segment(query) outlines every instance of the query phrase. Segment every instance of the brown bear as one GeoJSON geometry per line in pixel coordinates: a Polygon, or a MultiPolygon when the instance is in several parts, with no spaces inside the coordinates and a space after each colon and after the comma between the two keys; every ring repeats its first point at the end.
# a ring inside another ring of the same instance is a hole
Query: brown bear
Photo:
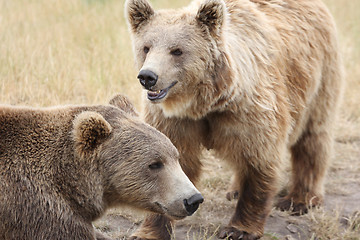
{"type": "Polygon", "coordinates": [[[106,105],[92,106],[69,106],[38,109],[0,105],[0,239],[80,239],[104,239],[105,237],[93,230],[92,221],[98,218],[110,207],[123,204],[165,215],[174,219],[180,219],[192,214],[203,200],[201,195],[183,172],[178,161],[179,153],[167,137],[138,118],[130,102],[122,96],[117,96],[109,102],[117,106],[106,105]]]}
{"type": "MultiPolygon", "coordinates": [[[[219,238],[246,239],[256,239],[262,236],[265,222],[278,189],[280,168],[288,150],[291,154],[292,169],[292,180],[288,195],[281,199],[277,206],[283,210],[292,208],[295,213],[304,213],[308,207],[320,204],[323,197],[323,181],[331,154],[333,138],[333,127],[342,87],[342,67],[334,21],[326,7],[320,0],[195,0],[190,5],[179,10],[154,10],[147,0],[126,0],[125,10],[132,39],[136,64],[139,70],[138,78],[146,90],[144,116],[147,122],[168,136],[180,152],[180,163],[184,171],[195,184],[198,180],[201,170],[201,153],[203,148],[212,149],[218,157],[227,161],[234,170],[234,180],[227,198],[238,198],[236,209],[228,225],[220,231],[219,238]]],[[[156,229],[158,221],[169,223],[165,216],[151,215],[143,222],[146,228],[141,228],[132,236],[142,239],[155,239],[150,235],[144,235],[145,229],[156,229]]],[[[160,239],[169,239],[169,235],[164,236],[160,239]]]]}

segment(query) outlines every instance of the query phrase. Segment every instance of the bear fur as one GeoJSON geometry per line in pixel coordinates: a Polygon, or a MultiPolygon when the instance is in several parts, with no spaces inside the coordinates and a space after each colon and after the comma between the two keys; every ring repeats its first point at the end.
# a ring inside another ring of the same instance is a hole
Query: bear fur
{"type": "Polygon", "coordinates": [[[111,105],[87,106],[68,106],[36,109],[27,107],[0,106],[0,239],[82,239],[105,239],[100,233],[95,231],[91,222],[102,216],[108,208],[122,204],[166,215],[175,219],[180,219],[191,214],[185,209],[184,200],[200,194],[181,169],[178,159],[179,153],[167,137],[152,127],[140,120],[131,104],[126,98],[119,95],[110,101],[111,105]]]}
{"type": "MultiPolygon", "coordinates": [[[[333,128],[342,89],[342,66],[334,21],[325,5],[319,0],[195,0],[189,6],[175,10],[154,10],[147,0],[127,0],[125,10],[132,39],[136,64],[140,72],[138,77],[142,85],[146,88],[144,116],[146,121],[169,137],[180,152],[180,162],[184,171],[194,183],[198,182],[201,170],[201,153],[204,148],[212,149],[218,157],[228,162],[234,170],[234,177],[227,198],[238,198],[236,209],[228,225],[219,234],[220,239],[230,235],[232,239],[257,239],[263,235],[265,221],[272,207],[274,197],[278,190],[280,170],[287,151],[291,152],[292,178],[289,193],[276,205],[284,211],[293,207],[294,213],[305,213],[308,207],[320,204],[323,197],[323,181],[331,154],[333,139],[333,128]]],[[[147,228],[155,227],[159,217],[149,216],[145,221],[147,228]]],[[[133,236],[141,238],[144,231],[140,228],[133,236]]],[[[161,239],[170,239],[168,234],[161,239]]]]}

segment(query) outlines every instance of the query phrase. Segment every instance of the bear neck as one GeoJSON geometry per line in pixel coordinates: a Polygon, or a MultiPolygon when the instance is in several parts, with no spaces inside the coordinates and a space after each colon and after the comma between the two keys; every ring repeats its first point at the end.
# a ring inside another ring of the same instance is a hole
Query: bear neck
{"type": "Polygon", "coordinates": [[[103,183],[101,171],[98,161],[95,157],[88,157],[86,160],[75,155],[72,155],[71,163],[70,163],[64,159],[59,166],[59,172],[58,187],[62,188],[61,191],[64,198],[68,203],[73,211],[84,219],[90,222],[100,217],[105,211],[106,205],[103,199],[103,183]]]}

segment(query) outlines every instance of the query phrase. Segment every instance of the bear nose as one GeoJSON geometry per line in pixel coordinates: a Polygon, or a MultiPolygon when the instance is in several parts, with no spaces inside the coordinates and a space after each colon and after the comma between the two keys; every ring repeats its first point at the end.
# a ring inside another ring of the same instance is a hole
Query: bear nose
{"type": "Polygon", "coordinates": [[[153,72],[149,70],[141,70],[138,75],[137,77],[139,80],[142,86],[149,90],[151,87],[155,85],[158,79],[158,76],[153,72]]]}
{"type": "Polygon", "coordinates": [[[187,211],[189,216],[193,214],[198,208],[199,206],[204,200],[201,194],[199,192],[188,199],[184,199],[184,203],[186,211],[187,211]]]}

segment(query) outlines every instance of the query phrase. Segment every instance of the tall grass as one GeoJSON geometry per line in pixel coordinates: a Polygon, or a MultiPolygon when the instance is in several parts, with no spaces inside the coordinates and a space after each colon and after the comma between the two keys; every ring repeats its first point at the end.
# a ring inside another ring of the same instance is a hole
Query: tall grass
{"type": "MultiPolygon", "coordinates": [[[[105,102],[113,93],[120,92],[127,94],[139,106],[140,88],[136,80],[136,73],[134,68],[130,40],[123,12],[124,0],[110,0],[0,0],[0,102],[15,104],[28,104],[41,106],[70,103],[90,103],[105,102]]],[[[351,86],[346,92],[350,97],[345,98],[346,106],[351,108],[356,116],[360,116],[360,110],[355,107],[359,99],[358,95],[360,72],[359,64],[360,60],[360,1],[338,0],[327,0],[326,2],[337,19],[348,76],[348,82],[351,86]]],[[[152,0],[154,7],[179,7],[190,1],[180,1],[152,0]]]]}
{"type": "Polygon", "coordinates": [[[333,14],[337,23],[339,35],[344,61],[346,72],[346,82],[347,86],[345,90],[344,101],[343,106],[348,109],[344,109],[354,118],[360,118],[360,109],[358,105],[360,101],[360,96],[359,92],[360,88],[360,1],[358,0],[351,1],[345,0],[325,0],[330,10],[333,14]]]}
{"type": "Polygon", "coordinates": [[[131,47],[123,14],[123,1],[80,1],[42,0],[26,1],[16,0],[12,1],[2,0],[0,4],[0,101],[13,104],[48,105],[70,103],[92,103],[105,101],[116,92],[122,92],[132,96],[137,86],[136,82],[131,47]]]}
{"type": "MultiPolygon", "coordinates": [[[[124,1],[114,0],[10,0],[0,0],[0,102],[12,104],[23,104],[39,106],[74,103],[98,103],[107,101],[112,95],[119,92],[128,95],[136,105],[139,105],[141,87],[137,83],[132,54],[131,45],[123,12],[124,1]]],[[[154,5],[168,6],[172,5],[179,6],[182,1],[171,2],[167,1],[155,1],[154,5]]]]}

